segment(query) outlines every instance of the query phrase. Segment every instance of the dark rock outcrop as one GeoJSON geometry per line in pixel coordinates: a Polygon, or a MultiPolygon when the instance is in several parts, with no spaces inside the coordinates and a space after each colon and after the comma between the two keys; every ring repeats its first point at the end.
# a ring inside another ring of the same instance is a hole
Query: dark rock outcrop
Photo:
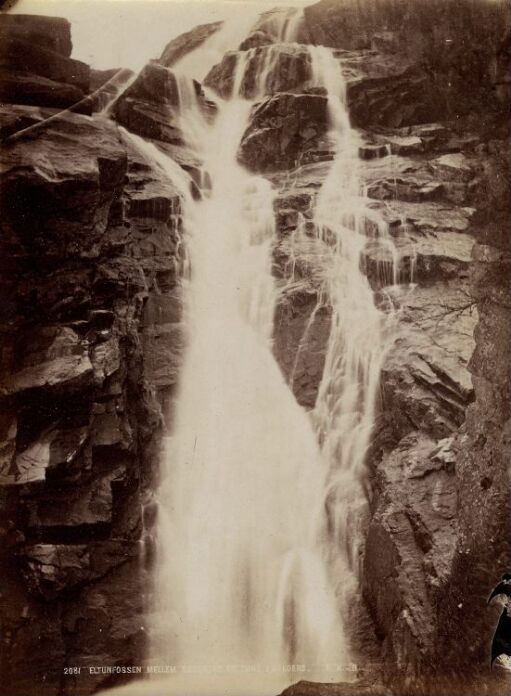
{"type": "Polygon", "coordinates": [[[171,67],[183,57],[197,48],[212,35],[221,29],[223,22],[219,21],[194,27],[191,31],[181,34],[167,44],[159,60],[161,64],[167,67],[171,67]]]}
{"type": "Polygon", "coordinates": [[[0,35],[3,39],[19,39],[49,50],[66,57],[71,56],[72,48],[70,25],[69,21],[63,18],[43,16],[14,14],[2,14],[0,24],[0,35]]]}
{"type": "MultiPolygon", "coordinates": [[[[178,80],[173,72],[167,68],[155,62],[150,62],[142,70],[135,80],[120,96],[116,101],[113,108],[113,114],[117,122],[124,126],[129,130],[143,137],[177,145],[183,144],[183,139],[179,124],[179,110],[181,97],[178,80]]],[[[194,87],[198,101],[207,115],[212,112],[213,107],[205,98],[199,83],[194,82],[194,87]]]]}
{"type": "MultiPolygon", "coordinates": [[[[410,2],[406,0],[381,0],[363,3],[352,0],[340,3],[336,0],[322,0],[304,9],[306,27],[312,43],[351,51],[376,49],[384,54],[400,54],[423,66],[435,91],[434,102],[441,105],[448,118],[456,118],[471,112],[481,113],[491,104],[495,103],[501,80],[496,77],[495,66],[505,54],[503,47],[511,19],[510,4],[504,1],[490,4],[463,0],[454,6],[447,0],[437,0],[433,2],[410,2]]],[[[509,107],[508,91],[504,86],[500,93],[509,107]]]]}
{"type": "MultiPolygon", "coordinates": [[[[0,19],[0,36],[2,40],[0,51],[0,100],[5,103],[35,105],[64,108],[73,106],[83,99],[89,91],[90,73],[89,66],[81,62],[70,58],[71,48],[70,24],[65,20],[57,18],[1,14],[0,19]]],[[[85,104],[77,108],[86,114],[90,110],[90,105],[85,104]]]]}
{"type": "Polygon", "coordinates": [[[239,94],[248,99],[264,95],[271,95],[277,92],[293,91],[305,86],[311,80],[311,59],[307,47],[294,44],[265,44],[250,49],[246,52],[240,51],[226,53],[222,61],[211,69],[204,81],[205,85],[212,88],[221,96],[226,98],[231,96],[238,64],[242,63],[243,75],[239,85],[239,94]]]}
{"type": "Polygon", "coordinates": [[[308,94],[280,93],[255,107],[249,127],[242,137],[239,153],[239,161],[254,171],[269,171],[296,166],[304,152],[314,146],[328,130],[328,118],[327,99],[324,95],[308,94]]]}
{"type": "Polygon", "coordinates": [[[35,106],[3,106],[0,113],[2,131],[8,138],[2,146],[2,240],[0,426],[4,441],[0,450],[2,499],[2,564],[9,605],[2,610],[2,681],[10,695],[86,694],[104,685],[105,675],[63,676],[66,664],[139,664],[144,650],[149,552],[146,559],[144,540],[150,532],[143,510],[150,506],[164,416],[172,398],[182,346],[180,287],[180,196],[173,183],[136,150],[136,145],[110,121],[35,106]],[[32,655],[30,670],[25,669],[27,655],[32,655]]]}

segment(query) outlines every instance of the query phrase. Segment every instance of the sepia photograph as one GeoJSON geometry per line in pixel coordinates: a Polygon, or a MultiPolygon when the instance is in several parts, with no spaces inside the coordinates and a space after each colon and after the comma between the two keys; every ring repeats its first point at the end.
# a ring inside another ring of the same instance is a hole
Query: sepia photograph
{"type": "Polygon", "coordinates": [[[511,0],[253,0],[3,0],[0,12],[0,696],[509,696],[511,685],[511,0]]]}

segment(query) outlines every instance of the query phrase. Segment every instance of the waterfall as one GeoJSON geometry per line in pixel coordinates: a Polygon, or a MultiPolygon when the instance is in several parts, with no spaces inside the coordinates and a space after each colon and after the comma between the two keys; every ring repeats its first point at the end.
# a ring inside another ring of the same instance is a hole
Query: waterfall
{"type": "MultiPolygon", "coordinates": [[[[185,284],[187,341],[173,426],[166,440],[158,493],[158,550],[149,667],[167,666],[171,674],[163,683],[164,693],[220,696],[276,693],[298,679],[327,682],[348,681],[351,658],[343,624],[356,588],[361,535],[357,525],[365,500],[363,492],[365,457],[374,421],[379,374],[389,335],[389,320],[376,308],[369,284],[359,265],[366,239],[364,226],[368,213],[357,176],[358,138],[349,121],[345,87],[338,64],[329,48],[310,47],[312,86],[326,89],[334,160],[317,198],[314,223],[321,246],[321,301],[331,304],[332,324],[316,406],[311,414],[299,406],[272,353],[273,318],[279,294],[272,272],[272,251],[276,241],[272,184],[264,177],[252,175],[237,162],[237,151],[256,99],[264,95],[278,48],[273,46],[259,65],[254,99],[241,98],[243,79],[251,51],[239,52],[231,99],[216,100],[217,114],[212,122],[203,115],[192,79],[203,73],[209,56],[226,38],[219,32],[177,65],[182,134],[202,163],[209,183],[199,198],[190,194],[190,180],[168,156],[136,136],[130,136],[135,146],[164,171],[180,190],[187,257],[185,284]]],[[[278,31],[293,41],[302,16],[292,12],[278,31]]],[[[228,30],[235,46],[241,36],[228,30]]]]}
{"type": "MultiPolygon", "coordinates": [[[[211,192],[198,201],[186,197],[184,212],[190,275],[186,282],[188,345],[182,369],[175,424],[166,446],[159,492],[159,558],[152,655],[157,664],[177,665],[180,675],[170,680],[177,692],[182,686],[179,676],[186,675],[186,692],[200,694],[261,693],[263,686],[276,692],[296,679],[296,670],[307,671],[306,677],[326,681],[340,680],[339,666],[348,660],[335,594],[330,581],[321,542],[324,492],[327,483],[315,432],[307,413],[298,405],[272,354],[273,316],[278,295],[271,269],[275,230],[271,182],[249,173],[236,162],[237,150],[253,104],[235,94],[231,100],[219,103],[215,123],[207,124],[193,100],[194,91],[179,78],[183,128],[201,158],[211,181],[211,192]]],[[[237,72],[244,71],[244,62],[240,59],[237,72]]]]}
{"type": "MultiPolygon", "coordinates": [[[[348,604],[357,585],[363,536],[359,528],[366,499],[364,487],[366,472],[365,459],[373,427],[380,372],[392,332],[393,316],[382,312],[375,306],[373,292],[361,268],[361,254],[367,242],[366,221],[375,217],[361,193],[358,171],[360,138],[350,124],[345,85],[339,64],[330,49],[318,46],[309,46],[313,85],[327,89],[331,136],[336,157],[318,195],[314,217],[315,228],[319,239],[327,245],[330,253],[322,257],[324,294],[328,297],[332,310],[332,319],[324,370],[313,415],[328,475],[325,497],[329,535],[327,550],[333,568],[343,572],[343,590],[340,594],[343,616],[348,617],[348,604]],[[353,576],[350,583],[346,575],[347,566],[353,576]],[[338,552],[344,548],[345,558],[338,552]]],[[[377,232],[394,251],[386,225],[375,218],[377,232]]],[[[396,279],[397,267],[395,263],[393,272],[396,279]]]]}

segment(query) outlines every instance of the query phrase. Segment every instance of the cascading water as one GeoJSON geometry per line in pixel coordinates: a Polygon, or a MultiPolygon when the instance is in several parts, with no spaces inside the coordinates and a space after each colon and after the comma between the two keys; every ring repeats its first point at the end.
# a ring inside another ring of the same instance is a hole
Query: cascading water
{"type": "MultiPolygon", "coordinates": [[[[182,100],[182,128],[202,159],[211,181],[211,193],[198,202],[186,197],[184,213],[191,273],[187,285],[188,347],[182,370],[175,426],[166,449],[159,492],[159,560],[152,658],[159,664],[177,665],[178,677],[171,680],[178,691],[184,673],[187,694],[274,693],[296,679],[296,669],[309,679],[335,681],[344,676],[340,668],[349,661],[335,596],[323,552],[323,508],[326,474],[312,423],[285,382],[272,353],[273,317],[277,295],[271,267],[274,230],[273,194],[268,180],[251,175],[236,162],[236,152],[249,118],[252,103],[237,96],[219,104],[215,123],[208,126],[181,79],[180,90],[188,96],[182,100]]],[[[263,90],[266,80],[263,73],[259,82],[263,90]]],[[[239,60],[239,73],[244,69],[244,60],[239,60]]],[[[234,84],[241,84],[241,74],[235,77],[234,84]]]]}
{"type": "MultiPolygon", "coordinates": [[[[208,695],[273,694],[298,679],[333,681],[349,680],[349,652],[342,622],[355,586],[359,535],[352,522],[364,500],[362,485],[364,460],[373,423],[379,372],[386,345],[385,316],[376,309],[369,284],[360,269],[361,252],[367,240],[362,225],[367,212],[361,198],[356,170],[358,140],[349,123],[343,83],[338,65],[329,49],[310,47],[312,86],[327,89],[335,160],[318,196],[314,221],[321,247],[321,301],[332,305],[332,324],[323,376],[313,417],[298,405],[272,354],[273,317],[279,293],[272,275],[272,254],[275,238],[272,185],[266,179],[251,175],[236,162],[236,154],[254,102],[267,91],[278,48],[271,46],[259,64],[253,101],[241,98],[244,71],[253,53],[239,52],[232,99],[218,102],[214,123],[203,117],[191,79],[204,71],[199,49],[177,66],[182,132],[203,163],[211,185],[198,201],[189,194],[189,179],[158,149],[136,138],[133,143],[159,166],[181,190],[189,272],[185,284],[188,345],[181,373],[176,418],[166,445],[159,490],[158,555],[156,594],[149,665],[168,666],[172,674],[164,683],[164,693],[208,695]]],[[[293,12],[279,30],[279,37],[294,42],[301,18],[293,12]]],[[[203,60],[217,49],[214,36],[208,40],[203,60]]],[[[224,51],[225,35],[240,37],[230,29],[216,36],[224,51]]]]}
{"type": "Polygon", "coordinates": [[[346,89],[339,64],[330,49],[318,46],[309,46],[313,85],[327,89],[331,134],[335,152],[334,162],[320,191],[315,208],[314,221],[318,237],[329,247],[329,255],[322,256],[323,292],[332,308],[331,328],[323,374],[313,415],[328,473],[325,504],[330,535],[327,551],[333,569],[341,563],[343,591],[339,593],[344,617],[348,615],[348,604],[357,585],[362,537],[359,526],[366,501],[364,490],[365,459],[374,422],[377,393],[382,363],[389,345],[393,316],[380,311],[375,305],[373,292],[361,268],[361,254],[368,241],[365,231],[368,221],[374,221],[373,228],[393,247],[385,225],[367,208],[366,201],[361,194],[358,173],[360,136],[351,128],[346,101],[346,89]],[[347,564],[353,574],[351,584],[346,576],[347,564]],[[339,551],[344,547],[346,558],[340,559],[339,551]]]}

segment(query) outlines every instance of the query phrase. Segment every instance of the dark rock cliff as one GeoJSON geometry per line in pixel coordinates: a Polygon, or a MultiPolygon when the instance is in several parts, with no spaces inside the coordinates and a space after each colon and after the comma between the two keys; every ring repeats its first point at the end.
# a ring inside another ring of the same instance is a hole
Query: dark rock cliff
{"type": "MultiPolygon", "coordinates": [[[[159,64],[151,61],[112,107],[114,120],[60,111],[101,86],[114,72],[100,76],[72,58],[69,24],[60,19],[1,16],[0,134],[2,138],[1,221],[0,387],[1,563],[6,570],[1,604],[3,677],[7,696],[88,694],[115,681],[100,675],[63,676],[64,665],[139,664],[144,654],[154,515],[153,495],[164,420],[170,414],[182,349],[180,199],[174,184],[149,164],[119,125],[156,143],[199,183],[200,162],[184,148],[176,119],[180,103],[178,80],[166,67],[220,28],[214,23],[170,43],[159,64]]],[[[485,671],[497,609],[484,604],[492,587],[509,564],[509,326],[509,81],[509,19],[500,3],[411,3],[400,0],[360,4],[323,1],[306,9],[300,39],[333,47],[345,78],[352,123],[361,130],[361,182],[379,219],[384,220],[398,253],[399,281],[415,283],[408,294],[392,296],[392,255],[373,240],[374,217],[364,220],[369,239],[360,261],[382,309],[398,309],[401,331],[385,360],[381,377],[378,416],[368,460],[371,488],[361,591],[362,629],[353,635],[353,647],[401,694],[504,693],[502,685],[476,682],[485,671]]],[[[300,404],[310,409],[316,402],[331,322],[331,307],[320,294],[317,272],[324,250],[312,227],[315,198],[335,155],[327,133],[327,99],[311,85],[307,50],[284,47],[240,146],[240,162],[273,180],[278,238],[274,252],[274,272],[283,290],[275,321],[274,352],[300,404]],[[300,245],[289,238],[299,228],[300,245]]],[[[267,51],[277,49],[269,13],[240,50],[254,49],[243,91],[253,96],[258,65],[267,51]]],[[[236,54],[228,54],[204,82],[224,96],[230,92],[236,54]]],[[[206,114],[215,115],[198,82],[195,87],[206,114]]],[[[317,688],[304,685],[292,692],[310,694],[317,688]]]]}
{"type": "MultiPolygon", "coordinates": [[[[163,421],[172,399],[182,341],[180,285],[180,198],[171,181],[149,164],[113,122],[49,108],[55,105],[52,86],[36,103],[13,92],[0,108],[2,142],[1,219],[1,341],[0,398],[2,521],[2,678],[4,694],[85,694],[106,683],[104,676],[89,675],[84,668],[80,677],[64,676],[65,665],[138,664],[143,656],[151,543],[146,537],[153,521],[152,500],[163,421]]],[[[45,44],[46,57],[52,49],[71,51],[69,23],[51,18],[16,18],[14,34],[9,17],[1,17],[0,28],[15,37],[45,44]]],[[[56,53],[43,68],[55,76],[66,59],[71,69],[77,63],[56,53]]],[[[12,38],[2,60],[20,62],[12,38]]],[[[88,92],[88,67],[80,76],[80,91],[88,92]]],[[[42,69],[39,61],[29,69],[42,69]]]]}

